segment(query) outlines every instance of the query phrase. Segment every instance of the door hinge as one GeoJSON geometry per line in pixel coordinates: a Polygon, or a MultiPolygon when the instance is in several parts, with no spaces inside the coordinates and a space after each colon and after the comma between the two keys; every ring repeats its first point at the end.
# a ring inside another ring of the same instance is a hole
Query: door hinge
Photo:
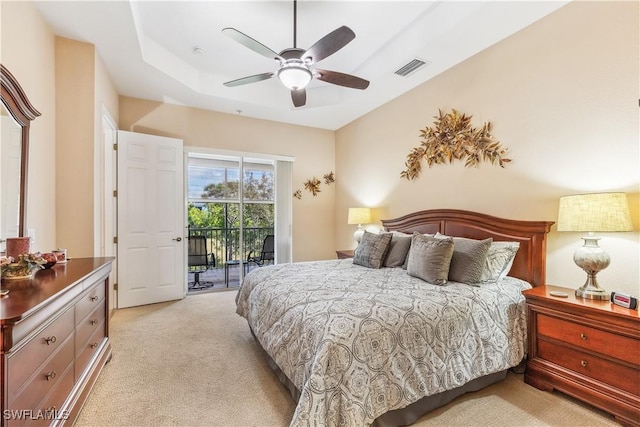
{"type": "Polygon", "coordinates": [[[113,197],[117,197],[117,190],[113,190],[113,197]]]}
{"type": "Polygon", "coordinates": [[[117,291],[118,289],[118,283],[114,283],[113,285],[113,289],[117,291]]]}
{"type": "Polygon", "coordinates": [[[118,148],[118,144],[116,143],[115,143],[113,145],[113,150],[116,150],[116,152],[118,148]]]}
{"type": "Polygon", "coordinates": [[[116,244],[118,243],[118,238],[116,235],[113,239],[113,243],[116,244]]]}

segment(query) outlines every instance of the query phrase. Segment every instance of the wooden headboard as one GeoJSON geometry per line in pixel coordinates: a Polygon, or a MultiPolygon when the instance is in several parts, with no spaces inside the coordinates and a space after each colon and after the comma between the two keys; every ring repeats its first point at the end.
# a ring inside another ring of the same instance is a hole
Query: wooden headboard
{"type": "Polygon", "coordinates": [[[545,284],[546,270],[546,236],[554,222],[550,221],[527,221],[504,219],[484,214],[461,210],[449,209],[438,209],[436,210],[426,210],[413,213],[395,219],[381,220],[386,231],[397,231],[407,233],[419,232],[433,234],[437,232],[450,236],[483,239],[490,237],[495,241],[516,241],[521,243],[509,275],[527,281],[533,286],[540,286],[545,284]]]}

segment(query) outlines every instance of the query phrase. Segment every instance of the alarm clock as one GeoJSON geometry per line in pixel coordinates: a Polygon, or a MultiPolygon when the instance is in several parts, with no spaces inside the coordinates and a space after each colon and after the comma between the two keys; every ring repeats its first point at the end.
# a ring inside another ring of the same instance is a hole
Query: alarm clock
{"type": "Polygon", "coordinates": [[[638,301],[635,297],[621,293],[617,292],[612,292],[610,298],[612,303],[627,308],[636,310],[638,301]]]}

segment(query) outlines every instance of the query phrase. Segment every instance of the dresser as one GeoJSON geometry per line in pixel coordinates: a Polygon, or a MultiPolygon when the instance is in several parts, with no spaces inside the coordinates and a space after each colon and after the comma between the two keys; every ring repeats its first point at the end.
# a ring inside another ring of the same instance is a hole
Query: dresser
{"type": "Polygon", "coordinates": [[[537,388],[549,391],[555,389],[579,399],[614,415],[619,422],[626,425],[640,425],[640,316],[637,310],[632,310],[617,306],[607,301],[589,300],[575,297],[574,289],[548,285],[531,289],[524,292],[528,307],[528,360],[525,375],[525,382],[537,388]],[[565,298],[553,296],[550,292],[563,292],[569,295],[565,298]]]}
{"type": "Polygon", "coordinates": [[[2,379],[1,426],[72,425],[105,363],[111,358],[111,349],[108,336],[108,279],[113,258],[78,258],[36,273],[33,279],[2,281],[2,288],[10,291],[8,295],[0,298],[1,354],[0,368],[2,379]]]}

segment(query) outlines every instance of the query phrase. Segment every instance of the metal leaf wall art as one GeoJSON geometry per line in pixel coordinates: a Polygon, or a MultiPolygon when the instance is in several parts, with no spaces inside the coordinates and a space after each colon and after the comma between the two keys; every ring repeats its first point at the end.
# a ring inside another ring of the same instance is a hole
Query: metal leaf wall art
{"type": "Polygon", "coordinates": [[[315,177],[311,179],[307,180],[304,184],[305,189],[311,192],[314,197],[320,192],[321,192],[320,187],[321,181],[315,177]]]}
{"type": "MultiPolygon", "coordinates": [[[[321,192],[320,186],[322,182],[318,178],[314,177],[308,180],[304,183],[304,187],[307,191],[311,192],[314,197],[321,192]]],[[[323,175],[323,180],[325,185],[330,185],[335,183],[335,175],[333,171],[331,171],[328,173],[323,175]]],[[[302,191],[298,189],[293,193],[293,197],[299,200],[302,198],[302,191]]]]}
{"type": "Polygon", "coordinates": [[[435,164],[451,163],[455,160],[465,161],[465,167],[477,167],[481,161],[488,161],[492,164],[497,164],[502,167],[512,160],[505,157],[508,149],[502,147],[501,143],[495,139],[491,133],[492,127],[491,122],[486,122],[479,129],[471,126],[471,117],[452,109],[450,113],[444,113],[440,109],[438,116],[434,116],[435,120],[432,127],[427,127],[420,131],[421,146],[416,147],[408,154],[405,164],[406,169],[401,172],[401,177],[411,181],[417,179],[422,169],[422,159],[424,159],[429,167],[435,164]]]}

